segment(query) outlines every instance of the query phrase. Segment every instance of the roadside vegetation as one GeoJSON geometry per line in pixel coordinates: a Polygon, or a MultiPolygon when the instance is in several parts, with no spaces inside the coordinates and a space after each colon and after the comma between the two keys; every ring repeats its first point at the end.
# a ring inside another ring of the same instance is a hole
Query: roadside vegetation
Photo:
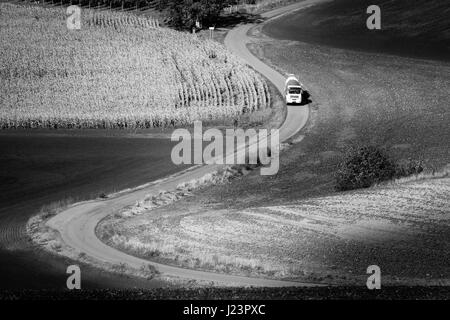
{"type": "Polygon", "coordinates": [[[407,163],[397,164],[389,158],[383,150],[374,146],[365,146],[363,147],[351,147],[340,164],[336,176],[336,183],[335,187],[337,191],[343,191],[369,187],[378,183],[396,178],[406,177],[414,174],[418,174],[422,172],[423,168],[420,162],[409,160],[407,163]]]}
{"type": "Polygon", "coordinates": [[[217,42],[199,39],[191,35],[163,28],[155,28],[154,20],[112,12],[91,12],[84,10],[86,19],[81,30],[71,31],[66,28],[66,17],[64,9],[49,9],[36,6],[19,6],[6,3],[0,3],[0,37],[5,40],[1,42],[0,70],[1,88],[0,128],[109,128],[132,129],[175,126],[185,126],[196,120],[213,120],[237,117],[270,106],[270,93],[265,81],[217,42]]]}
{"type": "Polygon", "coordinates": [[[68,198],[63,200],[53,202],[42,207],[37,215],[33,216],[28,222],[26,226],[27,232],[35,243],[38,243],[43,246],[54,252],[59,252],[62,248],[63,245],[57,232],[45,224],[50,218],[65,210],[76,202],[73,198],[68,198]]]}

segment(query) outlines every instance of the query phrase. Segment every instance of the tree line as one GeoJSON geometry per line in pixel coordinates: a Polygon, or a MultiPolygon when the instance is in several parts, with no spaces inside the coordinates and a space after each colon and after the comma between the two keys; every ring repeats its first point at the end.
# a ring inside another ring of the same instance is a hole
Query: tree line
{"type": "Polygon", "coordinates": [[[223,9],[231,5],[237,4],[238,0],[158,0],[158,10],[167,10],[171,26],[180,29],[191,29],[200,25],[207,27],[214,26],[223,9]]]}
{"type": "Polygon", "coordinates": [[[40,2],[51,3],[71,4],[80,5],[86,7],[109,7],[112,9],[120,9],[127,10],[132,9],[153,8],[166,14],[168,23],[173,27],[180,30],[190,30],[194,27],[205,26],[205,27],[214,26],[223,9],[229,6],[242,3],[242,0],[40,0],[40,2]]]}

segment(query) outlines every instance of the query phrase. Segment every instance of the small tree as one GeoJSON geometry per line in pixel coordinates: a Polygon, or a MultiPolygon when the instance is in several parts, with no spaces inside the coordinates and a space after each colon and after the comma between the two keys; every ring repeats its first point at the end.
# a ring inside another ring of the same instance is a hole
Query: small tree
{"type": "Polygon", "coordinates": [[[167,9],[170,17],[171,24],[176,28],[190,30],[195,26],[197,19],[203,23],[203,25],[208,26],[215,25],[218,17],[224,8],[235,2],[234,0],[160,0],[157,7],[161,10],[167,9]]]}
{"type": "Polygon", "coordinates": [[[396,166],[387,156],[383,151],[376,147],[372,146],[363,146],[365,147],[354,148],[350,150],[344,160],[340,163],[338,171],[336,175],[336,188],[338,191],[342,191],[369,187],[374,184],[383,181],[391,179],[396,176],[396,166]]]}

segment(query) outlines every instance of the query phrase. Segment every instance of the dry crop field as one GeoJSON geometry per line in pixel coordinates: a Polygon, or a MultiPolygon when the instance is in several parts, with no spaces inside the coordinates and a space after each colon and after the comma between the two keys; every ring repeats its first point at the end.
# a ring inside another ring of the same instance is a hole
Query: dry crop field
{"type": "Polygon", "coordinates": [[[146,128],[185,125],[197,120],[211,120],[237,116],[243,113],[267,107],[270,102],[267,84],[254,71],[244,65],[221,45],[212,41],[200,40],[191,35],[163,28],[157,28],[151,19],[111,12],[96,13],[82,9],[82,30],[69,30],[66,26],[66,12],[62,9],[49,9],[36,6],[21,6],[5,3],[0,3],[0,35],[1,41],[0,72],[0,128],[146,128]]]}
{"type": "MultiPolygon", "coordinates": [[[[384,283],[438,283],[449,281],[448,252],[450,244],[449,232],[450,223],[447,198],[450,190],[448,172],[442,176],[428,177],[424,179],[410,178],[386,185],[365,190],[302,200],[285,205],[229,210],[215,210],[210,208],[189,206],[182,203],[149,210],[124,209],[121,219],[118,214],[102,222],[97,229],[98,233],[105,242],[120,249],[142,257],[191,268],[213,270],[217,272],[245,274],[283,278],[294,278],[304,281],[320,281],[336,283],[357,283],[364,280],[367,266],[373,264],[383,265],[384,283]]],[[[141,206],[153,207],[150,202],[141,206]]]]}

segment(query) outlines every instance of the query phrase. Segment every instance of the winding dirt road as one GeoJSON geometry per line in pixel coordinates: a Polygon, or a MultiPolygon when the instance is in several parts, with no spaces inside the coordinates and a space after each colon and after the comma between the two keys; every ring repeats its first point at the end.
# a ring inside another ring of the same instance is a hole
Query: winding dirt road
{"type": "MultiPolygon", "coordinates": [[[[240,286],[263,286],[270,287],[293,286],[313,286],[314,284],[237,276],[200,271],[171,266],[152,262],[129,255],[105,244],[97,238],[95,231],[97,224],[106,216],[126,206],[132,205],[146,196],[153,194],[158,194],[160,190],[174,190],[180,183],[200,178],[206,174],[213,172],[221,168],[221,165],[206,165],[192,168],[148,185],[144,188],[121,194],[107,200],[95,200],[78,204],[57,215],[48,221],[47,225],[60,233],[62,239],[66,245],[99,261],[115,264],[124,263],[138,270],[143,265],[153,265],[160,273],[181,278],[203,281],[211,281],[218,284],[240,286]]],[[[248,40],[247,33],[255,24],[239,26],[229,32],[225,40],[225,44],[229,49],[242,58],[251,66],[270,80],[282,93],[285,77],[263,63],[250,53],[246,46],[248,40]]],[[[288,106],[286,120],[279,129],[280,133],[280,141],[284,141],[292,137],[306,124],[309,113],[309,106],[288,106]]],[[[262,16],[268,19],[322,2],[321,0],[299,2],[298,3],[266,13],[262,16]]]]}

